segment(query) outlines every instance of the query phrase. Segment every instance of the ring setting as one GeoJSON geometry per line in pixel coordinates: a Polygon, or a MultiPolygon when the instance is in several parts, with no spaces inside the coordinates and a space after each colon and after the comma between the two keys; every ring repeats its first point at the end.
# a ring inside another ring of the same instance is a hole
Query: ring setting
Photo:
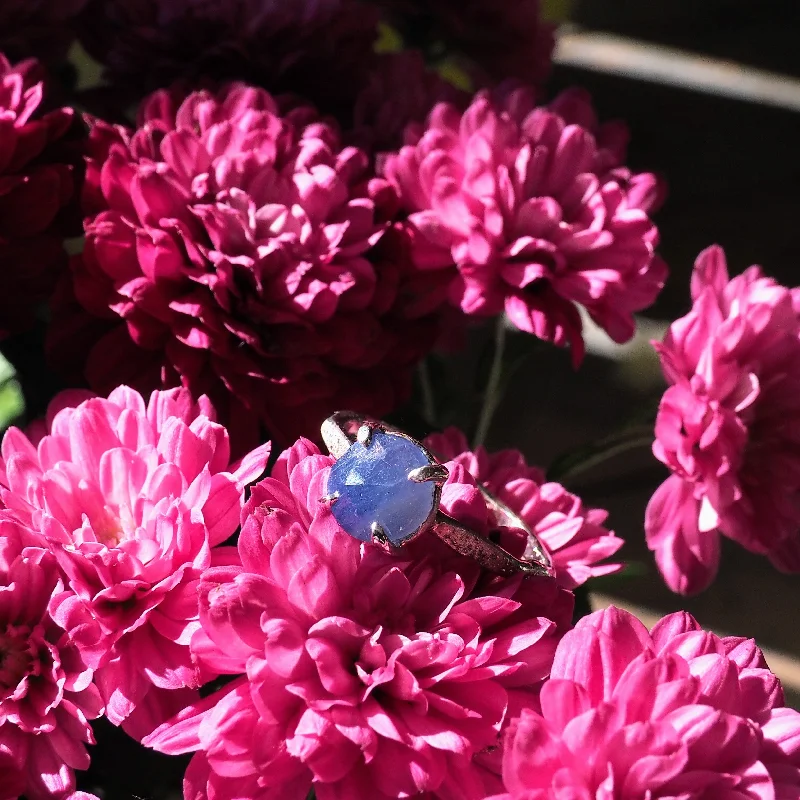
{"type": "Polygon", "coordinates": [[[342,529],[360,541],[374,543],[386,549],[400,548],[426,531],[431,531],[457,552],[473,558],[488,570],[507,575],[522,573],[527,576],[554,577],[554,569],[548,552],[522,519],[484,488],[480,487],[496,528],[517,528],[527,535],[526,550],[518,557],[502,548],[491,539],[466,527],[440,509],[441,488],[448,477],[448,471],[427,448],[407,434],[383,422],[368,419],[351,411],[339,411],[324,421],[321,431],[323,439],[335,461],[330,470],[324,501],[329,503],[333,516],[342,529]]]}

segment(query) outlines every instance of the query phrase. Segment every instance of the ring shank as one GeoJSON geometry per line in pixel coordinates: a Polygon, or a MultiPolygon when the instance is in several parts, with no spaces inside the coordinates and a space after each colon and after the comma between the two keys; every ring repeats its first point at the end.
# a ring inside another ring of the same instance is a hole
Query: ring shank
{"type": "Polygon", "coordinates": [[[473,559],[491,571],[506,575],[512,575],[520,572],[528,576],[554,577],[555,573],[550,556],[524,521],[508,507],[482,486],[479,486],[496,525],[520,530],[527,534],[527,543],[522,557],[516,557],[489,539],[466,527],[440,510],[437,515],[433,527],[434,533],[454,550],[473,559]]]}

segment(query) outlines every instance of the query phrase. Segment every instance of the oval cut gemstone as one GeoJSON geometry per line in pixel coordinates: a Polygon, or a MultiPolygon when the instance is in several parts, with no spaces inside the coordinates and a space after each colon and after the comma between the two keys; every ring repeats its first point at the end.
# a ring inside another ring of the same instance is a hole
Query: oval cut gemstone
{"type": "Polygon", "coordinates": [[[356,441],[331,467],[326,490],[328,495],[337,498],[332,502],[331,510],[339,525],[352,536],[366,542],[372,541],[372,523],[381,525],[392,545],[400,545],[412,537],[427,519],[434,507],[436,487],[433,482],[416,482],[409,479],[408,472],[431,463],[426,453],[418,445],[404,437],[375,430],[367,446],[356,441]]]}

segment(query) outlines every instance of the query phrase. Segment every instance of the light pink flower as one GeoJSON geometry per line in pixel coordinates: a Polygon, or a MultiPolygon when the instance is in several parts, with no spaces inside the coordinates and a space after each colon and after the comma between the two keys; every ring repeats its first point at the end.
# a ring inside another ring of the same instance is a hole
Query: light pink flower
{"type": "Polygon", "coordinates": [[[719,537],[722,533],[753,552],[763,554],[781,571],[800,572],[800,385],[800,323],[795,306],[796,292],[780,286],[754,266],[729,281],[724,252],[713,246],[698,256],[691,283],[693,306],[689,314],[673,323],[662,344],[657,345],[665,376],[671,385],[659,405],[653,452],[673,473],[651,498],[646,515],[647,541],[670,588],[683,594],[706,589],[716,574],[719,561],[719,537]]]}
{"type": "Polygon", "coordinates": [[[735,637],[720,637],[705,631],[686,613],[674,613],[661,620],[650,634],[631,614],[612,607],[584,618],[560,641],[549,680],[542,687],[539,707],[525,710],[509,727],[505,740],[503,778],[507,792],[494,800],[556,800],[560,798],[581,798],[715,800],[788,800],[800,796],[800,712],[784,707],[782,688],[753,641],[735,637]]]}
{"type": "Polygon", "coordinates": [[[235,83],[216,93],[196,92],[180,102],[166,92],[157,92],[142,106],[140,126],[135,132],[96,121],[92,129],[86,191],[86,245],[82,256],[73,262],[71,291],[56,302],[50,347],[56,366],[72,365],[101,394],[123,382],[143,391],[180,384],[211,398],[223,422],[235,426],[266,424],[271,434],[292,442],[299,431],[312,435],[332,409],[354,407],[381,417],[410,393],[412,366],[436,343],[435,319],[428,317],[409,325],[404,308],[407,245],[382,242],[387,229],[383,204],[396,205],[395,192],[370,171],[368,154],[358,148],[341,146],[336,126],[304,106],[282,114],[271,96],[262,90],[235,83]]]}
{"type": "MultiPolygon", "coordinates": [[[[256,485],[243,515],[238,564],[207,570],[200,585],[202,630],[193,636],[192,651],[205,668],[221,674],[245,674],[158,729],[145,743],[167,753],[197,751],[185,778],[187,798],[305,798],[312,784],[319,800],[406,797],[429,791],[443,798],[482,798],[499,785],[495,775],[471,761],[474,754],[495,745],[506,714],[531,700],[537,683],[548,673],[557,638],[571,617],[572,596],[551,582],[483,575],[475,562],[451,551],[435,537],[421,538],[395,556],[350,537],[339,528],[323,498],[331,460],[303,439],[279,458],[271,477],[256,485]]],[[[486,514],[485,503],[467,474],[460,489],[451,485],[447,509],[472,515],[486,514]]]]}
{"type": "Polygon", "coordinates": [[[556,568],[558,582],[567,589],[573,589],[593,577],[610,574],[622,568],[622,563],[601,563],[620,549],[625,542],[603,525],[609,513],[601,509],[585,508],[581,500],[558,483],[548,482],[540,469],[528,466],[522,453],[511,449],[489,454],[482,445],[472,452],[463,433],[455,428],[449,428],[442,433],[429,436],[424,443],[440,458],[461,465],[473,478],[518,514],[546,547],[556,568]]]}
{"type": "Polygon", "coordinates": [[[634,174],[620,165],[626,142],[620,126],[598,127],[587,96],[574,91],[563,94],[548,107],[533,108],[530,92],[518,90],[478,94],[464,114],[444,102],[435,107],[424,130],[406,132],[411,143],[384,161],[382,171],[398,187],[415,239],[415,260],[422,270],[444,270],[451,278],[451,300],[467,314],[494,315],[504,311],[518,328],[560,345],[571,344],[576,363],[584,354],[578,305],[585,306],[592,318],[617,342],[627,341],[634,333],[633,313],[651,305],[663,284],[667,268],[653,252],[659,236],[647,213],[659,202],[661,191],[654,174],[634,174]]]}
{"type": "Polygon", "coordinates": [[[236,465],[230,465],[228,436],[225,428],[213,421],[213,411],[204,397],[195,405],[185,389],[153,393],[147,405],[138,393],[121,386],[107,398],[85,399],[86,393],[62,393],[51,404],[45,432],[33,442],[14,427],[4,435],[0,465],[0,518],[13,520],[26,530],[30,539],[52,549],[64,574],[66,587],[50,607],[55,620],[67,630],[88,663],[96,670],[95,679],[105,699],[107,717],[117,725],[129,718],[131,733],[147,731],[176,711],[173,699],[158,692],[196,686],[199,680],[190,658],[189,641],[198,624],[197,589],[200,573],[215,561],[214,549],[236,531],[245,485],[263,471],[269,446],[255,450],[236,465]],[[129,717],[138,706],[138,717],[129,717]]]}
{"type": "MultiPolygon", "coordinates": [[[[10,520],[0,519],[0,799],[9,800],[23,793],[30,800],[62,800],[76,788],[74,770],[89,767],[89,755],[84,744],[95,742],[88,720],[98,717],[103,707],[98,689],[92,682],[92,671],[85,662],[71,635],[51,617],[47,607],[62,588],[58,565],[52,554],[41,548],[27,547],[28,533],[10,520]]],[[[85,610],[76,609],[73,623],[86,625],[89,620],[85,610]]]]}

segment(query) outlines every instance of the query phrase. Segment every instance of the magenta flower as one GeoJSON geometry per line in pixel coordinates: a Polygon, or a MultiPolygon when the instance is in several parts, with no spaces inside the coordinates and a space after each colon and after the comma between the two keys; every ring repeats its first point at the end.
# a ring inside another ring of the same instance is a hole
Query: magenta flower
{"type": "Polygon", "coordinates": [[[663,343],[657,346],[665,375],[670,384],[659,406],[653,452],[673,473],[652,497],[646,512],[647,545],[654,551],[662,574],[674,592],[693,593],[710,585],[718,569],[720,533],[753,552],[766,555],[779,570],[800,573],[800,511],[794,498],[800,489],[800,403],[800,324],[797,313],[797,291],[783,288],[754,266],[729,281],[723,250],[712,246],[698,256],[691,283],[693,306],[688,314],[672,324],[663,343]]]}
{"type": "Polygon", "coordinates": [[[192,86],[205,79],[249,81],[275,92],[289,92],[310,98],[327,112],[350,109],[362,76],[373,60],[378,18],[375,10],[358,0],[299,0],[295,2],[271,2],[267,0],[147,0],[90,0],[79,20],[81,41],[92,56],[104,65],[106,81],[125,97],[134,99],[183,79],[192,86]]]}
{"type": "MultiPolygon", "coordinates": [[[[187,797],[305,798],[312,785],[319,799],[407,797],[430,791],[452,798],[482,798],[499,786],[497,776],[472,761],[473,755],[496,744],[507,711],[530,701],[537,683],[547,675],[556,643],[571,614],[571,595],[551,583],[482,575],[476,563],[449,550],[432,536],[395,556],[351,538],[339,528],[323,498],[331,460],[303,439],[280,457],[270,477],[255,486],[245,511],[238,546],[241,563],[207,570],[200,585],[201,628],[192,639],[193,653],[208,671],[242,676],[162,726],[145,743],[167,753],[197,751],[184,779],[187,797]]],[[[465,474],[460,492],[450,491],[448,510],[479,514],[480,493],[465,474]]]]}
{"type": "Polygon", "coordinates": [[[44,71],[37,62],[29,59],[14,66],[0,53],[0,278],[4,287],[0,299],[0,339],[32,325],[35,307],[47,299],[59,274],[66,266],[66,257],[62,245],[66,210],[74,194],[74,154],[69,154],[64,145],[69,133],[75,131],[73,111],[65,108],[43,114],[41,108],[44,91],[44,71]]]}
{"type": "Polygon", "coordinates": [[[552,557],[559,583],[567,589],[573,589],[593,577],[614,573],[623,567],[622,562],[601,563],[619,550],[625,542],[603,526],[609,513],[600,509],[585,508],[581,500],[557,483],[547,482],[544,473],[537,468],[528,466],[522,453],[509,449],[490,454],[481,446],[472,452],[463,433],[455,428],[450,428],[442,433],[429,436],[424,442],[438,457],[458,464],[482,485],[519,515],[545,546],[552,557]]]}
{"type": "Polygon", "coordinates": [[[411,366],[436,343],[435,320],[431,315],[408,326],[407,317],[428,312],[408,309],[406,275],[413,276],[401,230],[387,234],[383,204],[396,202],[392,189],[369,173],[367,154],[357,148],[340,146],[337,130],[305,107],[282,114],[266,91],[235,84],[214,95],[198,91],[177,105],[166,92],[157,92],[143,105],[141,126],[136,132],[98,122],[93,125],[87,181],[86,247],[71,269],[75,299],[59,298],[51,341],[56,364],[72,361],[85,350],[74,343],[84,337],[89,359],[79,364],[94,391],[106,392],[122,381],[144,390],[183,383],[197,396],[209,395],[226,423],[266,422],[272,434],[288,440],[297,431],[318,431],[320,421],[336,407],[354,407],[379,416],[386,413],[410,392],[411,366]]]}
{"type": "Polygon", "coordinates": [[[23,767],[16,762],[14,755],[8,744],[0,743],[0,800],[17,800],[25,789],[26,778],[24,772],[23,767]]]}
{"type": "Polygon", "coordinates": [[[34,56],[49,63],[64,58],[74,35],[73,23],[75,17],[85,4],[87,0],[4,0],[0,6],[0,50],[13,59],[22,59],[34,56]]]}
{"type": "MultiPolygon", "coordinates": [[[[92,682],[92,671],[85,662],[71,635],[49,615],[48,604],[62,589],[57,562],[52,554],[40,548],[24,546],[28,543],[27,533],[9,520],[0,519],[0,799],[9,800],[23,794],[30,800],[61,800],[76,789],[74,770],[89,767],[89,755],[84,744],[95,742],[88,720],[98,717],[103,708],[99,692],[92,682]]],[[[76,608],[72,622],[79,626],[88,623],[86,611],[76,608]]]]}
{"type": "Polygon", "coordinates": [[[686,613],[674,613],[661,620],[650,634],[631,614],[612,607],[584,618],[560,641],[549,680],[542,686],[539,709],[527,709],[510,724],[505,741],[503,776],[506,792],[493,800],[555,800],[563,797],[670,800],[765,800],[769,798],[796,798],[800,781],[800,713],[783,706],[782,688],[753,641],[735,637],[720,637],[705,631],[686,613]]]}
{"type": "Polygon", "coordinates": [[[12,519],[26,530],[30,540],[53,551],[65,576],[65,591],[53,600],[51,611],[96,672],[95,679],[105,699],[107,717],[117,725],[128,719],[130,732],[147,731],[175,711],[173,697],[158,692],[196,686],[199,680],[187,647],[197,625],[197,586],[200,573],[215,561],[215,549],[237,530],[244,486],[263,471],[269,446],[251,452],[239,465],[230,465],[227,430],[213,421],[213,411],[204,397],[195,405],[184,390],[154,392],[147,405],[138,393],[121,386],[107,398],[84,399],[84,393],[65,392],[53,401],[44,433],[35,443],[13,427],[4,436],[0,466],[0,519],[12,519]]]}
{"type": "Polygon", "coordinates": [[[444,270],[451,278],[450,297],[466,314],[495,315],[504,311],[518,328],[560,345],[570,343],[576,363],[584,354],[578,305],[585,306],[592,318],[617,342],[627,341],[634,333],[633,313],[651,305],[663,284],[667,268],[653,252],[659,236],[647,213],[660,201],[661,190],[654,174],[633,174],[621,165],[626,134],[618,125],[598,127],[587,96],[577,91],[563,94],[547,107],[533,108],[529,92],[516,90],[496,94],[478,93],[464,115],[448,104],[436,105],[425,130],[412,137],[413,142],[385,160],[383,171],[399,190],[415,240],[415,262],[423,270],[444,270]]]}

